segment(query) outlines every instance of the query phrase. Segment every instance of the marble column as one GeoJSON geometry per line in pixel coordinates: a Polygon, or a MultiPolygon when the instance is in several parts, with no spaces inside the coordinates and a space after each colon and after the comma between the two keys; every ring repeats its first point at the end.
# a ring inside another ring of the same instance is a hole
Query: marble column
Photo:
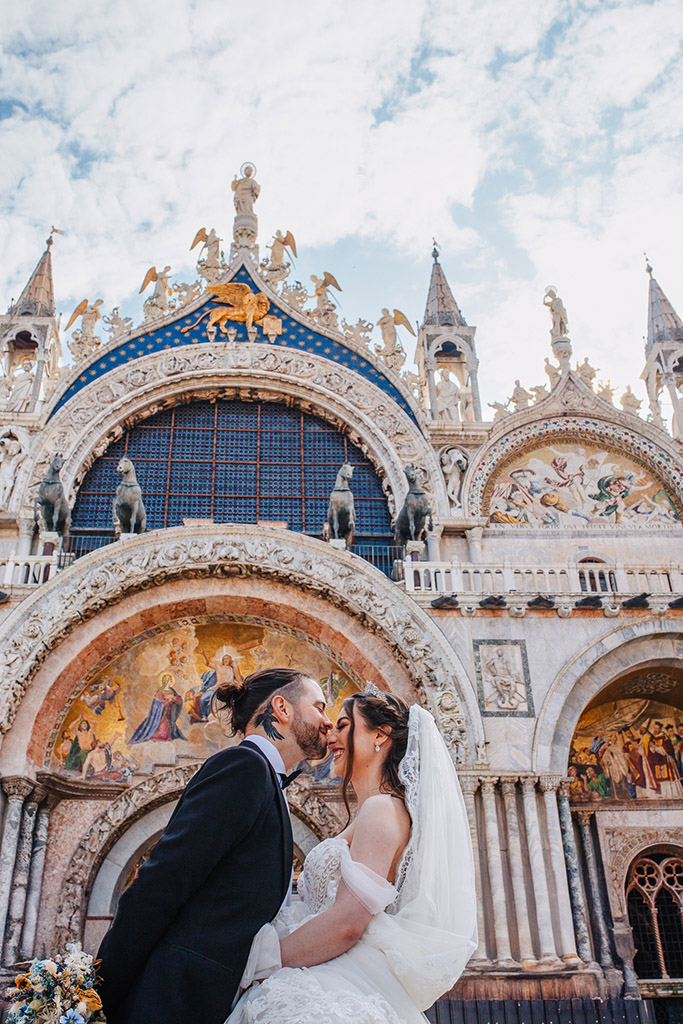
{"type": "Polygon", "coordinates": [[[436,360],[431,356],[425,359],[425,368],[427,379],[430,413],[432,420],[438,421],[438,404],[436,390],[436,382],[435,378],[436,368],[436,360]]]}
{"type": "Polygon", "coordinates": [[[545,866],[546,856],[541,836],[536,795],[536,778],[526,776],[521,778],[529,859],[534,890],[541,960],[554,960],[558,959],[555,947],[549,892],[545,866]]]}
{"type": "Polygon", "coordinates": [[[19,532],[18,541],[16,549],[16,557],[30,556],[33,539],[36,529],[36,524],[33,518],[29,519],[23,518],[18,519],[18,528],[19,532]]]}
{"type": "Polygon", "coordinates": [[[534,952],[527,903],[526,888],[524,874],[524,857],[522,851],[520,829],[516,802],[517,776],[501,778],[501,786],[506,813],[507,835],[513,893],[517,922],[520,959],[525,967],[535,966],[537,962],[534,952]]]}
{"type": "Polygon", "coordinates": [[[591,830],[591,823],[592,813],[585,811],[578,811],[577,817],[587,871],[589,884],[590,896],[593,909],[592,920],[596,928],[599,960],[602,967],[610,967],[614,966],[610,947],[609,936],[600,889],[598,868],[591,830]]]}
{"type": "Polygon", "coordinates": [[[35,954],[35,940],[37,928],[39,906],[46,855],[49,824],[51,811],[57,801],[49,797],[42,802],[38,810],[35,830],[31,863],[28,882],[24,920],[20,949],[20,959],[29,961],[35,954]]]}
{"type": "MultiPolygon", "coordinates": [[[[433,529],[427,533],[426,541],[427,545],[427,556],[429,561],[438,563],[441,559],[440,548],[440,544],[443,528],[443,524],[434,524],[433,529]]],[[[432,580],[432,587],[434,585],[432,580]]]]}
{"type": "Polygon", "coordinates": [[[38,804],[44,798],[46,791],[41,787],[36,787],[28,797],[24,804],[12,881],[7,923],[2,958],[5,964],[15,963],[19,958],[19,947],[23,925],[29,877],[38,804]]]}
{"type": "Polygon", "coordinates": [[[540,787],[544,801],[552,871],[554,880],[555,892],[559,914],[559,953],[563,960],[573,966],[579,965],[574,932],[571,906],[556,794],[560,781],[560,776],[544,775],[540,777],[540,787]]]}
{"type": "Polygon", "coordinates": [[[459,774],[459,779],[466,807],[472,844],[475,874],[475,884],[477,899],[477,915],[478,945],[469,963],[487,962],[485,924],[483,898],[483,888],[481,874],[480,845],[478,836],[475,797],[476,792],[479,787],[479,780],[475,775],[459,774]]]}
{"type": "Polygon", "coordinates": [[[12,880],[20,835],[23,805],[26,798],[33,789],[33,784],[27,779],[17,776],[2,778],[2,787],[7,797],[0,854],[0,947],[4,935],[10,899],[12,880]]]}
{"type": "Polygon", "coordinates": [[[496,944],[496,962],[501,963],[513,963],[510,945],[503,869],[501,851],[501,840],[499,832],[495,795],[495,789],[498,778],[493,776],[481,777],[487,854],[491,895],[493,907],[493,919],[496,944]]]}
{"type": "Polygon", "coordinates": [[[578,854],[576,846],[569,797],[568,781],[564,780],[560,783],[558,800],[559,816],[572,909],[578,954],[585,963],[593,963],[593,956],[591,946],[587,911],[581,878],[578,854]]]}

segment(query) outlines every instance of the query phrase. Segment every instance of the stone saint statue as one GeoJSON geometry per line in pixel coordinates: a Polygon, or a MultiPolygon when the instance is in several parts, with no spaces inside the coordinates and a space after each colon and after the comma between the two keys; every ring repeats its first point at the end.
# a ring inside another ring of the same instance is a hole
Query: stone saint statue
{"type": "Polygon", "coordinates": [[[458,422],[460,421],[458,405],[460,389],[453,379],[451,379],[448,369],[442,368],[440,371],[440,380],[436,385],[436,390],[438,413],[438,419],[442,420],[458,422]]]}
{"type": "Polygon", "coordinates": [[[533,396],[526,389],[522,387],[519,380],[515,380],[515,387],[509,401],[514,404],[515,411],[519,411],[528,408],[530,402],[533,396]]]}
{"type": "Polygon", "coordinates": [[[447,494],[453,510],[461,507],[462,503],[461,491],[464,477],[468,464],[467,455],[459,449],[452,447],[441,452],[440,461],[446,484],[447,494]]]}
{"type": "Polygon", "coordinates": [[[231,184],[231,188],[234,194],[233,199],[236,214],[254,214],[254,204],[260,193],[260,186],[254,178],[255,168],[252,164],[246,162],[241,169],[243,176],[238,179],[236,175],[231,184]]]}
{"type": "Polygon", "coordinates": [[[15,368],[12,379],[11,393],[6,405],[7,411],[16,412],[26,411],[30,401],[34,378],[35,362],[30,359],[24,359],[19,366],[15,368]]]}
{"type": "Polygon", "coordinates": [[[581,379],[588,387],[593,388],[593,382],[595,379],[597,371],[589,362],[588,358],[586,356],[581,364],[577,363],[577,371],[581,379]]]}
{"type": "Polygon", "coordinates": [[[0,438],[0,510],[6,510],[14,488],[19,467],[26,457],[27,453],[23,451],[22,445],[17,439],[10,437],[0,438]]]}
{"type": "Polygon", "coordinates": [[[552,326],[550,332],[552,341],[566,338],[568,330],[568,321],[566,309],[561,299],[557,294],[556,289],[552,286],[547,286],[543,300],[543,304],[549,308],[552,320],[552,326]]]}
{"type": "Polygon", "coordinates": [[[551,390],[558,384],[561,378],[561,371],[555,364],[551,363],[547,356],[545,359],[545,372],[549,379],[551,390]]]}
{"type": "Polygon", "coordinates": [[[632,391],[630,385],[627,385],[625,393],[621,396],[620,403],[624,411],[633,415],[639,415],[639,410],[643,402],[637,398],[632,391]]]}

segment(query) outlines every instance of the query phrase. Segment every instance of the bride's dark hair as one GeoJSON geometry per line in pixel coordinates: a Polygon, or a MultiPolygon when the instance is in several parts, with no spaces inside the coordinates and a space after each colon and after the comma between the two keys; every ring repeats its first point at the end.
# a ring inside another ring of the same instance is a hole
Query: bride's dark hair
{"type": "Polygon", "coordinates": [[[364,693],[357,693],[346,699],[343,703],[342,707],[349,717],[350,723],[347,735],[347,746],[346,767],[343,779],[342,790],[343,801],[350,821],[351,815],[348,793],[353,768],[355,719],[354,710],[358,712],[369,729],[377,729],[389,735],[389,747],[382,766],[381,792],[403,798],[405,790],[398,773],[399,765],[406,752],[409,728],[409,706],[399,697],[389,692],[380,697],[364,693]]]}

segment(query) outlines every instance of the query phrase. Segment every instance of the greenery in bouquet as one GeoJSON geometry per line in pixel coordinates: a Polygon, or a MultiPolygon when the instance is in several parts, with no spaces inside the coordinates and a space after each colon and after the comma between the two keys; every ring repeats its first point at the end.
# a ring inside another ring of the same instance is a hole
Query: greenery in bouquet
{"type": "Polygon", "coordinates": [[[6,1024],[106,1024],[101,1001],[96,991],[96,969],[92,956],[83,952],[79,944],[68,944],[65,953],[46,959],[32,961],[28,970],[15,978],[15,985],[8,990],[8,996],[12,1000],[6,1024]]]}

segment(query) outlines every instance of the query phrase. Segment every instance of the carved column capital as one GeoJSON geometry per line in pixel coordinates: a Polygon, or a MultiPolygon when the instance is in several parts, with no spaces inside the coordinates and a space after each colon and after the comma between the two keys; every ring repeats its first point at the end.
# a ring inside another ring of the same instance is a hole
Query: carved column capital
{"type": "Polygon", "coordinates": [[[558,790],[559,796],[562,799],[569,799],[570,793],[571,778],[566,777],[560,779],[558,790]]]}
{"type": "Polygon", "coordinates": [[[480,785],[480,781],[478,776],[470,774],[460,774],[459,772],[458,776],[461,788],[464,795],[468,796],[476,793],[480,785]]]}
{"type": "Polygon", "coordinates": [[[518,776],[511,775],[513,776],[501,776],[500,779],[501,789],[504,797],[514,797],[516,793],[516,788],[518,780],[518,776]]]}
{"type": "Polygon", "coordinates": [[[556,775],[544,774],[539,777],[539,784],[542,792],[553,791],[557,790],[562,780],[560,775],[556,775]]]}
{"type": "Polygon", "coordinates": [[[537,780],[534,776],[521,776],[520,781],[524,794],[535,793],[537,780]]]}
{"type": "Polygon", "coordinates": [[[497,776],[482,776],[480,779],[481,788],[484,795],[489,795],[494,793],[498,778],[497,776]]]}
{"type": "Polygon", "coordinates": [[[30,803],[42,804],[48,794],[48,789],[44,785],[36,784],[30,797],[30,803]]]}
{"type": "Polygon", "coordinates": [[[593,811],[582,809],[574,812],[579,825],[583,827],[590,826],[591,820],[593,816],[593,811]]]}
{"type": "Polygon", "coordinates": [[[9,776],[2,779],[1,783],[3,790],[10,800],[15,799],[21,799],[22,801],[31,793],[34,788],[33,782],[21,776],[9,776]]]}

